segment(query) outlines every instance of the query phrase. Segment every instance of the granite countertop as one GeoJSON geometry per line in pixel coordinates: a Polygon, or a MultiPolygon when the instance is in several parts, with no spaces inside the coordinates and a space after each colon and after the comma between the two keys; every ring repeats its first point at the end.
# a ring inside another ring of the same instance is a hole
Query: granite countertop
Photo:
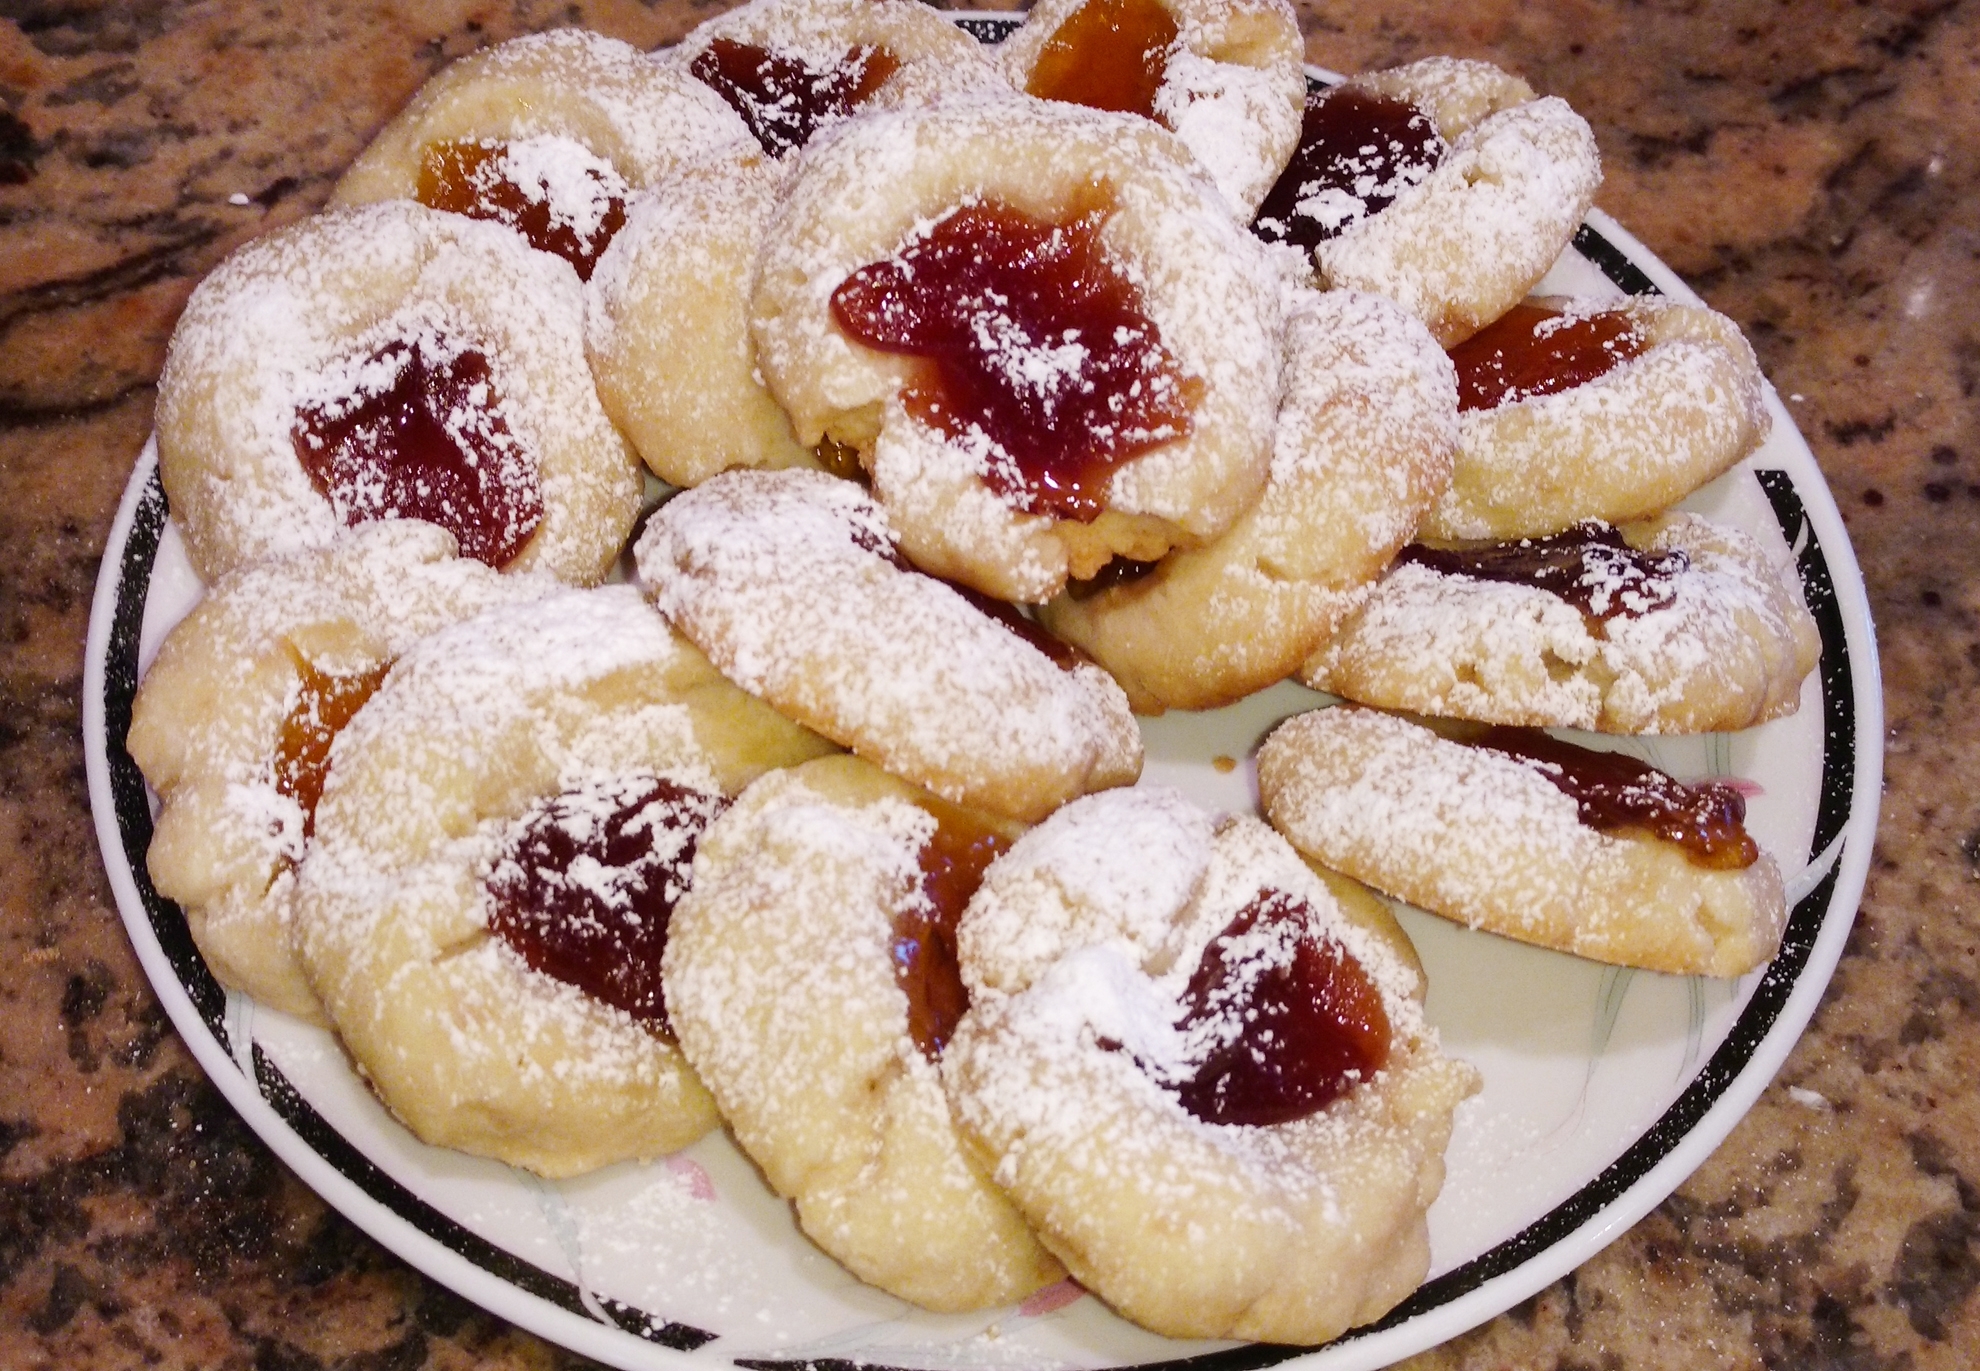
{"type": "MultiPolygon", "coordinates": [[[[1611,0],[1365,4],[1301,3],[1310,59],[1348,71],[1441,52],[1490,58],[1570,101],[1592,121],[1608,168],[1600,203],[1744,328],[1819,459],[1849,524],[1880,635],[1889,726],[1887,784],[1877,855],[1848,951],[1809,1031],[1749,1117],[1679,1191],[1594,1260],[1508,1313],[1411,1363],[1418,1368],[1794,1367],[1889,1371],[1980,1366],[1980,967],[1975,966],[1980,887],[1980,193],[1980,8],[1973,0],[1652,5],[1611,0]]],[[[426,75],[452,57],[525,30],[576,21],[646,46],[675,39],[714,5],[627,1],[233,6],[189,0],[12,0],[0,16],[0,1368],[538,1368],[582,1365],[415,1274],[331,1211],[263,1148],[210,1085],[169,1025],[126,941],[98,856],[83,781],[79,691],[90,595],[113,510],[148,429],[166,337],[193,284],[236,245],[319,207],[338,173],[426,75]]]]}

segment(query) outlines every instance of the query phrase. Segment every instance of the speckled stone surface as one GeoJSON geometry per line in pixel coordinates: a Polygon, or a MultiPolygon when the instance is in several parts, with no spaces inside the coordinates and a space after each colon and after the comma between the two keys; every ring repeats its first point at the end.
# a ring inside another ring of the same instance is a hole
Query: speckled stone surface
{"type": "MultiPolygon", "coordinates": [[[[1980,966],[1980,236],[1980,1],[1721,0],[1711,5],[1568,0],[1354,3],[1303,3],[1310,58],[1349,71],[1443,51],[1492,59],[1571,101],[1593,122],[1609,174],[1599,202],[1747,330],[1837,491],[1863,564],[1883,652],[1890,758],[1879,848],[1855,936],[1811,1029],[1752,1114],[1678,1193],[1587,1265],[1506,1315],[1410,1363],[1415,1369],[1763,1367],[1903,1371],[1980,1366],[1980,966]]],[[[201,4],[183,0],[10,0],[0,7],[0,1369],[544,1368],[583,1365],[412,1273],[331,1212],[260,1146],[209,1085],[165,1020],[124,937],[98,859],[83,782],[79,694],[89,594],[115,502],[150,424],[154,382],[171,325],[193,283],[235,245],[320,205],[338,172],[426,75],[451,57],[521,31],[577,21],[646,45],[675,39],[705,11],[688,3],[201,4]]]]}

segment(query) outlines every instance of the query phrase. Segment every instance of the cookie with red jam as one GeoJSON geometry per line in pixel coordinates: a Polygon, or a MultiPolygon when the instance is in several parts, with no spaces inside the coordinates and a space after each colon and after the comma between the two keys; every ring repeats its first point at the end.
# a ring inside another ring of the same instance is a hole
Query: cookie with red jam
{"type": "Polygon", "coordinates": [[[960,1128],[1046,1244],[1080,1282],[1128,1318],[1163,1335],[1316,1344],[1384,1314],[1420,1283],[1430,1260],[1424,1212],[1440,1188],[1454,1108],[1478,1087],[1475,1071],[1444,1057],[1420,1010],[1421,977],[1384,932],[1370,931],[1278,835],[1253,818],[1166,824],[1153,812],[1110,836],[1130,849],[1098,861],[1087,841],[1065,843],[1052,831],[1075,823],[1103,842],[1110,835],[1094,813],[1122,806],[1113,793],[1070,804],[999,858],[963,917],[966,933],[995,882],[999,899],[1064,881],[1108,912],[1043,923],[1023,961],[972,1003],[947,1051],[945,1080],[960,1128]],[[1026,867],[1026,881],[1000,878],[1006,864],[1026,867]]]}
{"type": "Polygon", "coordinates": [[[1064,1274],[955,1134],[941,1084],[943,1052],[969,999],[955,965],[955,924],[982,871],[1022,826],[945,802],[854,757],[832,757],[768,776],[750,786],[704,835],[696,857],[694,886],[675,911],[665,958],[666,1003],[682,1045],[740,1144],[777,1193],[791,1199],[804,1232],[861,1279],[925,1308],[952,1312],[1012,1303],[1064,1274]]]}
{"type": "Polygon", "coordinates": [[[1681,974],[1738,977],[1768,961],[1778,948],[1787,917],[1781,873],[1743,828],[1744,799],[1733,786],[1707,781],[1687,785],[1625,754],[1591,751],[1530,729],[1442,726],[1451,736],[1379,711],[1343,705],[1298,716],[1275,729],[1257,755],[1262,807],[1273,825],[1308,857],[1397,898],[1468,926],[1610,964],[1681,974]]]}
{"type": "Polygon", "coordinates": [[[937,11],[913,0],[755,0],[703,22],[662,56],[670,69],[685,73],[715,93],[742,119],[765,155],[787,160],[822,130],[860,115],[935,103],[960,96],[1009,93],[1009,85],[980,43],[937,11]]]}
{"type": "Polygon", "coordinates": [[[1292,7],[1283,0],[1041,0],[997,52],[1014,86],[1036,97],[1142,116],[1174,132],[1214,180],[1236,218],[1247,223],[1284,168],[1298,141],[1306,86],[1301,35],[1292,7]]]}
{"type": "Polygon", "coordinates": [[[505,225],[534,247],[568,260],[584,279],[624,221],[630,196],[681,165],[749,145],[746,126],[712,90],[624,42],[581,30],[563,29],[513,39],[457,60],[432,77],[357,159],[333,191],[333,204],[352,205],[399,198],[505,225]]]}
{"type": "Polygon", "coordinates": [[[566,261],[533,250],[505,228],[397,200],[327,212],[252,242],[232,255],[196,288],[173,334],[160,384],[156,421],[161,480],[194,567],[208,583],[249,562],[328,544],[346,527],[391,518],[417,518],[448,530],[463,555],[501,570],[541,571],[573,584],[600,582],[618,558],[639,508],[639,461],[601,408],[584,354],[582,286],[566,261]]]}
{"type": "Polygon", "coordinates": [[[1682,513],[1616,527],[1590,523],[1551,537],[1451,547],[1412,546],[1299,674],[1313,688],[1382,708],[1504,725],[1573,728],[1623,734],[1721,732],[1747,728],[1794,712],[1820,651],[1819,633],[1803,599],[1792,561],[1770,557],[1754,539],[1735,529],[1682,513]]]}
{"type": "Polygon", "coordinates": [[[1300,145],[1254,219],[1253,230],[1268,241],[1288,243],[1308,255],[1320,285],[1388,294],[1421,319],[1446,347],[1468,337],[1522,299],[1569,243],[1601,180],[1599,156],[1587,122],[1558,97],[1539,97],[1522,81],[1484,62],[1438,57],[1356,77],[1308,98],[1300,145]]]}
{"type": "Polygon", "coordinates": [[[888,514],[858,485],[816,471],[736,471],[678,495],[653,514],[635,552],[640,577],[662,612],[732,680],[785,714],[895,774],[952,801],[1030,822],[1086,791],[1132,783],[1140,772],[1142,739],[1121,691],[1112,678],[1013,609],[917,571],[901,556],[888,514]]]}
{"type": "Polygon", "coordinates": [[[916,565],[1002,599],[1038,603],[1118,554],[1142,560],[1216,537],[1256,500],[1266,478],[1279,383],[1279,278],[1172,137],[1145,119],[1013,96],[850,121],[821,136],[804,154],[759,260],[751,321],[763,374],[806,445],[830,439],[856,451],[916,565]]]}
{"type": "Polygon", "coordinates": [[[691,882],[695,843],[709,822],[751,779],[828,752],[831,747],[726,683],[699,652],[666,625],[631,586],[609,586],[494,610],[426,638],[404,655],[362,712],[338,734],[297,891],[294,938],[303,969],[340,1037],[381,1099],[422,1141],[487,1156],[555,1178],[680,1149],[716,1124],[715,1107],[672,1039],[660,973],[669,914],[691,882]]]}
{"type": "Polygon", "coordinates": [[[1615,523],[1657,515],[1743,459],[1764,442],[1770,426],[1758,362],[1736,324],[1714,311],[1656,295],[1616,301],[1536,297],[1524,302],[1451,351],[1459,378],[1460,448],[1450,487],[1424,522],[1423,536],[1432,540],[1514,539],[1555,534],[1587,519],[1615,523]]]}

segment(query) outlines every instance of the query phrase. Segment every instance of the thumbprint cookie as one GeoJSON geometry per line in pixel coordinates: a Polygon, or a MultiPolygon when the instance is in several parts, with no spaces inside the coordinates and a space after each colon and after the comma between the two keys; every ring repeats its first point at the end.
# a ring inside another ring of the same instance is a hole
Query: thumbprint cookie
{"type": "Polygon", "coordinates": [[[435,525],[387,520],[353,529],[323,548],[252,565],[221,579],[166,639],[137,692],[126,746],[162,802],[145,861],[158,892],[182,905],[195,942],[219,981],[271,1007],[315,1021],[322,1015],[290,947],[296,871],[309,845],[333,739],[377,688],[393,661],[422,637],[494,605],[537,598],[558,588],[555,581],[535,575],[501,576],[473,560],[458,558],[452,537],[435,525]]]}
{"type": "Polygon", "coordinates": [[[815,471],[736,471],[680,494],[653,514],[635,552],[640,576],[662,612],[732,680],[783,713],[900,776],[949,800],[1031,822],[1086,791],[1131,783],[1140,772],[1141,739],[1125,698],[1111,677],[1014,610],[916,571],[901,557],[886,513],[856,484],[815,471]]]}
{"type": "Polygon", "coordinates": [[[1300,673],[1312,687],[1384,708],[1481,722],[1629,734],[1719,732],[1746,728],[1794,712],[1821,643],[1792,564],[1776,564],[1751,537],[1683,513],[1618,527],[1590,523],[1554,536],[1481,546],[1407,548],[1394,568],[1300,673]]]}
{"type": "Polygon", "coordinates": [[[1612,302],[1539,298],[1523,303],[1451,351],[1459,380],[1460,449],[1450,487],[1423,524],[1426,540],[1513,539],[1557,533],[1585,519],[1619,522],[1658,514],[1754,451],[1769,432],[1763,380],[1752,350],[1733,321],[1708,309],[1650,295],[1612,302]]]}
{"type": "Polygon", "coordinates": [[[751,321],[764,376],[806,445],[830,438],[857,451],[913,562],[1007,601],[1040,602],[1117,554],[1144,560],[1221,534],[1257,497],[1267,474],[1279,381],[1279,278],[1172,137],[1142,118],[1010,96],[849,121],[819,138],[804,154],[759,258],[751,321]]]}
{"type": "Polygon", "coordinates": [[[665,959],[666,1001],[682,1045],[741,1145],[779,1194],[791,1198],[805,1233],[862,1279],[925,1308],[956,1311],[1011,1303],[1064,1274],[957,1138],[941,1086],[942,1054],[969,999],[955,966],[955,924],[981,872],[1022,826],[949,803],[843,755],[772,774],[753,784],[706,832],[696,857],[694,887],[675,912],[665,959]]]}
{"type": "Polygon", "coordinates": [[[567,262],[531,249],[507,229],[400,200],[324,213],[246,245],[199,284],[174,332],[161,381],[156,420],[161,479],[194,567],[206,582],[255,560],[323,545],[348,526],[389,518],[417,518],[447,529],[464,555],[500,569],[537,570],[577,584],[603,580],[630,532],[642,492],[639,461],[601,408],[584,353],[582,286],[567,262]]]}
{"type": "Polygon", "coordinates": [[[1454,737],[1379,711],[1342,705],[1298,716],[1273,731],[1257,756],[1262,807],[1273,825],[1310,858],[1425,910],[1488,932],[1608,963],[1679,974],[1739,976],[1769,960],[1777,949],[1787,918],[1781,873],[1744,829],[1744,797],[1730,784],[1685,784],[1625,754],[1592,751],[1526,728],[1454,729],[1454,737]]]}
{"type": "Polygon", "coordinates": [[[1592,200],[1601,175],[1595,140],[1586,122],[1558,97],[1537,98],[1528,84],[1484,62],[1437,57],[1355,78],[1309,97],[1299,147],[1256,215],[1254,233],[1308,252],[1321,286],[1375,291],[1395,299],[1423,321],[1445,347],[1465,339],[1522,299],[1566,247],[1592,200]]]}
{"type": "Polygon", "coordinates": [[[702,83],[735,110],[766,155],[786,159],[823,130],[858,115],[929,104],[967,94],[1009,94],[1009,84],[973,37],[931,8],[914,0],[756,0],[702,23],[664,57],[669,67],[702,83]]]}
{"type": "Polygon", "coordinates": [[[660,968],[670,913],[690,881],[696,839],[729,798],[763,772],[823,754],[830,747],[731,686],[629,586],[611,586],[495,609],[424,639],[400,659],[370,702],[337,736],[296,898],[295,945],[307,977],[346,1047],[385,1104],[423,1141],[505,1161],[553,1177],[678,1150],[716,1124],[715,1106],[679,1051],[668,1026],[660,968]]]}
{"type": "Polygon", "coordinates": [[[1283,0],[1042,0],[997,51],[1015,86],[1036,97],[1141,116],[1172,130],[1214,180],[1237,218],[1247,223],[1284,168],[1298,141],[1306,86],[1302,40],[1293,8],[1283,0]]]}
{"type": "MultiPolygon", "coordinates": [[[[958,1125],[1041,1238],[1080,1282],[1131,1320],[1164,1335],[1318,1344],[1388,1311],[1419,1283],[1430,1261],[1425,1212],[1441,1187],[1454,1108],[1478,1086],[1473,1070],[1444,1056],[1420,1009],[1421,977],[1387,937],[1360,924],[1287,844],[1257,819],[1231,816],[1206,835],[1184,824],[1165,840],[1195,842],[1189,863],[1135,849],[1163,869],[1156,881],[1131,872],[1131,857],[1100,866],[1084,859],[1085,844],[1060,847],[1070,879],[1120,912],[1039,932],[1035,972],[973,1002],[947,1050],[945,1080],[958,1125]]],[[[1113,803],[1096,796],[1060,812],[1021,843],[1080,810],[1113,803]]],[[[1142,814],[1142,834],[1161,825],[1142,814]]]]}
{"type": "Polygon", "coordinates": [[[348,205],[400,198],[506,225],[536,248],[565,258],[584,279],[625,219],[628,196],[685,162],[749,145],[743,122],[711,90],[625,43],[593,33],[565,29],[513,39],[456,61],[432,78],[347,171],[333,194],[333,203],[348,205]]]}

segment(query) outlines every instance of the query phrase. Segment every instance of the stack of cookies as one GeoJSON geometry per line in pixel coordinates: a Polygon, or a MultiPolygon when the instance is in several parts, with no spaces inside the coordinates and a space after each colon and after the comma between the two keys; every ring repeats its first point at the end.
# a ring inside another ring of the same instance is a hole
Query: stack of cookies
{"type": "Polygon", "coordinates": [[[1421,1281],[1454,1109],[1478,1084],[1423,1018],[1423,967],[1377,890],[1492,932],[1655,971],[1737,976],[1771,957],[1784,919],[1779,871],[1744,832],[1740,796],[1556,740],[1544,727],[1643,733],[1740,730],[1795,709],[1817,645],[1796,581],[1746,536],[1669,508],[1752,452],[1767,429],[1753,354],[1723,317],[1669,301],[1528,298],[1588,210],[1600,173],[1590,130],[1566,105],[1483,63],[1431,59],[1310,94],[1286,0],[1044,0],[995,48],[911,0],[755,0],[654,54],[573,30],[507,42],[439,73],[350,170],[323,214],[243,248],[197,290],[173,339],[157,411],[161,479],[207,596],[168,639],[141,687],[128,745],[163,803],[148,865],[227,986],[334,1029],[381,1098],[420,1138],[559,1176],[672,1151],[724,1123],[816,1242],[864,1280],[934,1310],[1007,1304],[1070,1273],[1129,1319],[1170,1335],[1319,1343],[1389,1310],[1421,1281]],[[1140,777],[1139,714],[1220,707],[1291,677],[1352,702],[1289,720],[1257,757],[1264,814],[1215,816],[1140,777]]]}

